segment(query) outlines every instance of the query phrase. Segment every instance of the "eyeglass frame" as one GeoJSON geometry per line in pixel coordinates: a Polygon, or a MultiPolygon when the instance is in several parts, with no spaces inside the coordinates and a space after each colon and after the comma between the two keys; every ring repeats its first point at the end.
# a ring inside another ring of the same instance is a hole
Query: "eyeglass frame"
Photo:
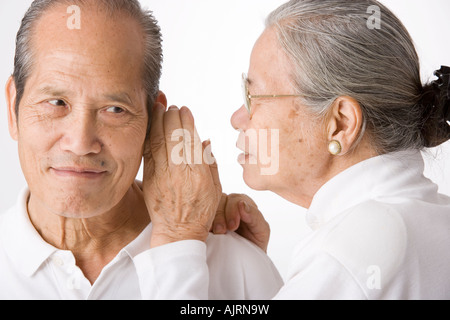
{"type": "Polygon", "coordinates": [[[289,95],[285,94],[281,95],[277,94],[269,95],[251,95],[249,92],[248,85],[249,83],[248,78],[246,73],[242,73],[242,87],[244,98],[244,104],[248,112],[250,117],[252,116],[251,99],[265,99],[276,98],[297,97],[301,97],[301,95],[295,95],[291,94],[289,95]]]}

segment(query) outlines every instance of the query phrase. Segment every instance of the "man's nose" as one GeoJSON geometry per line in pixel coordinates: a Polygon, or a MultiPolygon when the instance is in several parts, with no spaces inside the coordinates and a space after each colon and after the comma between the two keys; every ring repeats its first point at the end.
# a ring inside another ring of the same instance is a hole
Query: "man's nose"
{"type": "Polygon", "coordinates": [[[231,119],[231,124],[235,130],[246,130],[246,126],[249,120],[249,115],[247,110],[243,104],[232,116],[231,119]]]}
{"type": "Polygon", "coordinates": [[[66,123],[65,133],[64,134],[60,141],[60,146],[63,151],[69,151],[78,156],[85,156],[91,154],[97,154],[101,152],[102,144],[99,139],[97,132],[96,119],[95,115],[90,112],[78,112],[71,115],[66,123]]]}

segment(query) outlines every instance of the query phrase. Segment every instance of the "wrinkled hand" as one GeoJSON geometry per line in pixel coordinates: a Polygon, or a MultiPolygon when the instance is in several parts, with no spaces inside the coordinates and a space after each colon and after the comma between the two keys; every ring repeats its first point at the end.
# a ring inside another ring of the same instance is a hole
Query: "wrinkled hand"
{"type": "Polygon", "coordinates": [[[222,194],[217,165],[210,152],[210,144],[206,142],[202,143],[197,134],[194,123],[194,119],[189,109],[184,107],[180,110],[176,107],[170,107],[167,112],[162,104],[156,103],[153,111],[150,135],[144,153],[144,171],[143,188],[144,196],[153,226],[151,246],[155,247],[182,240],[195,240],[206,241],[222,194]],[[202,157],[209,153],[211,157],[202,157]]]}
{"type": "Polygon", "coordinates": [[[216,234],[224,234],[228,231],[234,231],[255,244],[266,252],[268,246],[270,235],[270,227],[255,203],[251,198],[243,194],[229,194],[231,195],[222,194],[222,195],[213,225],[211,230],[216,234]]]}

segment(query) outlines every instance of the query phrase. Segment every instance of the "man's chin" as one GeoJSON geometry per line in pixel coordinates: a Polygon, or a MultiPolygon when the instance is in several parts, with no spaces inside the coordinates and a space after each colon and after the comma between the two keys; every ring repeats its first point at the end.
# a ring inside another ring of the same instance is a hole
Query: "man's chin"
{"type": "Polygon", "coordinates": [[[96,217],[106,212],[109,209],[104,207],[105,205],[110,205],[110,201],[107,200],[104,195],[98,194],[94,192],[88,192],[77,190],[74,192],[71,190],[65,190],[64,193],[59,196],[55,196],[56,193],[53,193],[52,197],[48,199],[48,203],[47,207],[49,211],[58,216],[66,218],[81,219],[86,219],[96,217]]]}
{"type": "Polygon", "coordinates": [[[57,206],[51,210],[53,214],[64,218],[73,219],[88,219],[97,217],[103,214],[107,210],[102,210],[98,208],[90,208],[86,206],[75,206],[69,207],[65,205],[57,206]]]}

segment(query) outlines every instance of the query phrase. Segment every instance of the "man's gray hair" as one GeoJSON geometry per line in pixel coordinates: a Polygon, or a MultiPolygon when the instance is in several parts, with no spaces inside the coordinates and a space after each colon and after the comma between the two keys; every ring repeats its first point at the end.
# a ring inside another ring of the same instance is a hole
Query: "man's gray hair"
{"type": "Polygon", "coordinates": [[[34,61],[33,58],[33,49],[31,45],[32,41],[33,31],[36,21],[48,10],[57,4],[82,5],[90,4],[104,7],[109,14],[113,14],[118,12],[122,12],[129,15],[139,23],[141,27],[146,40],[145,47],[144,70],[143,75],[144,87],[147,93],[147,102],[150,116],[151,114],[151,109],[159,91],[159,85],[162,69],[162,62],[163,58],[162,47],[162,37],[160,27],[150,11],[143,10],[138,0],[34,0],[24,17],[17,35],[13,77],[15,82],[17,92],[16,103],[16,114],[18,114],[19,105],[23,95],[27,79],[30,75],[34,61]]]}
{"type": "Polygon", "coordinates": [[[410,35],[399,19],[387,8],[375,0],[291,0],[271,13],[266,22],[266,28],[275,27],[281,45],[293,64],[291,79],[295,88],[303,97],[301,101],[318,117],[324,118],[331,104],[340,96],[349,96],[357,100],[362,109],[364,121],[361,137],[366,131],[379,154],[413,148],[418,149],[436,146],[448,140],[450,131],[446,122],[436,116],[436,109],[426,101],[431,89],[430,85],[423,86],[420,77],[419,59],[410,35]],[[369,28],[370,6],[378,6],[381,14],[380,28],[369,28]]]}

